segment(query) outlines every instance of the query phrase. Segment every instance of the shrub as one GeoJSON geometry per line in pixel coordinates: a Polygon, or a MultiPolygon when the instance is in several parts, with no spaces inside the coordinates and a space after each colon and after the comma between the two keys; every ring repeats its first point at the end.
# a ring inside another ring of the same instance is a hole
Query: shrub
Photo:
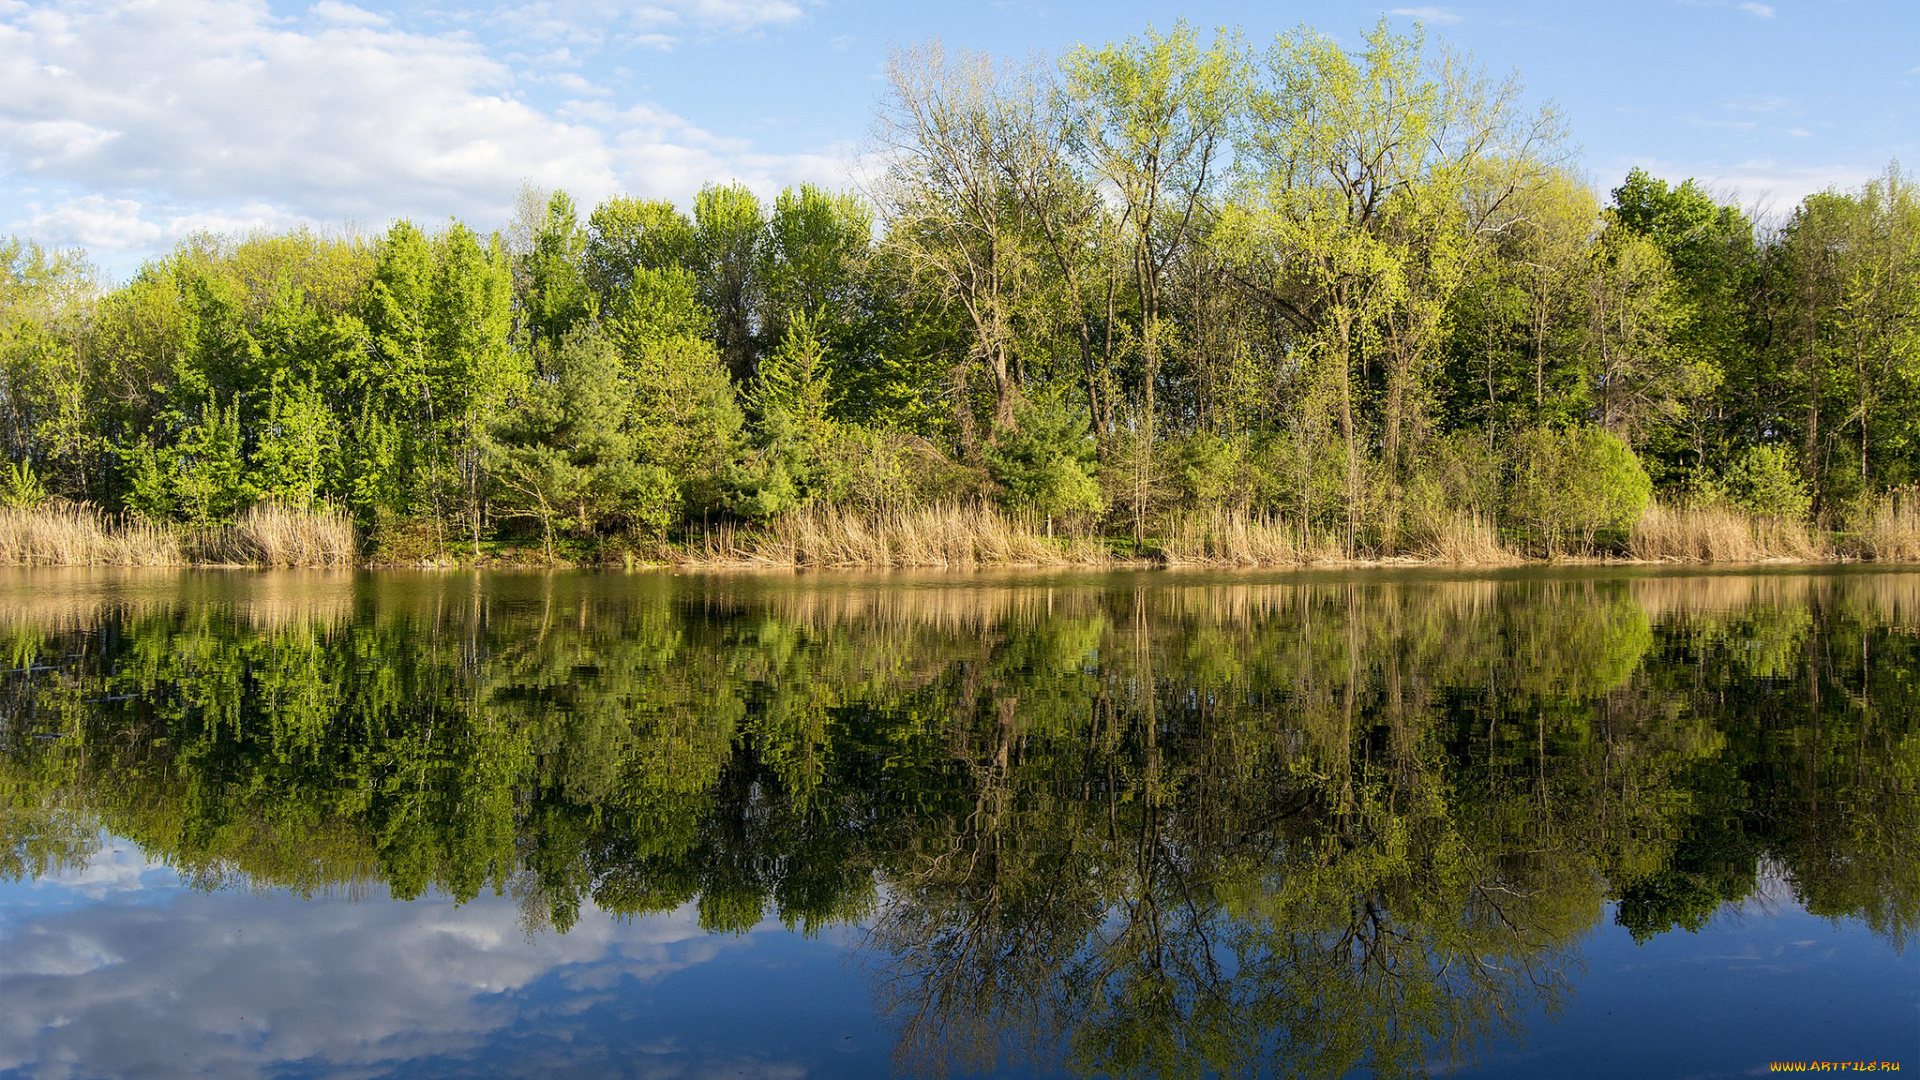
{"type": "Polygon", "coordinates": [[[1646,508],[1652,492],[1651,480],[1634,452],[1619,437],[1596,427],[1558,429],[1539,427],[1518,434],[1508,445],[1509,465],[1506,514],[1550,553],[1563,551],[1576,542],[1581,550],[1591,551],[1601,530],[1630,530],[1646,508]]]}
{"type": "Polygon", "coordinates": [[[1071,406],[1062,394],[1040,392],[1025,396],[1016,407],[1014,428],[1000,432],[986,454],[989,473],[1003,487],[1008,508],[1030,509],[1050,518],[1099,514],[1106,507],[1096,478],[1096,446],[1083,411],[1071,406]]]}
{"type": "Polygon", "coordinates": [[[1779,519],[1804,520],[1810,512],[1812,500],[1806,484],[1785,447],[1758,445],[1750,448],[1725,471],[1722,484],[1727,498],[1737,506],[1757,515],[1779,519]]]}

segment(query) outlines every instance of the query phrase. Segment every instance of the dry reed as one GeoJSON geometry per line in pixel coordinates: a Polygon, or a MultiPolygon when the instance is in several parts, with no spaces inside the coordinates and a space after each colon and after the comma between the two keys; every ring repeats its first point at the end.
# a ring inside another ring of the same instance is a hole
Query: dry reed
{"type": "Polygon", "coordinates": [[[204,563],[258,565],[277,567],[340,567],[356,562],[358,545],[352,521],[332,506],[308,512],[268,503],[250,509],[233,526],[187,531],[129,516],[109,517],[91,505],[56,502],[33,508],[0,508],[0,565],[177,567],[204,563]]]}
{"type": "Polygon", "coordinates": [[[1036,566],[1099,565],[1113,561],[1102,543],[1080,536],[1055,537],[1044,534],[1038,522],[1009,516],[983,503],[868,512],[813,506],[784,516],[760,528],[722,527],[675,556],[677,563],[699,566],[771,566],[813,568],[957,568],[1012,565],[1036,566]]]}
{"type": "Polygon", "coordinates": [[[1920,561],[1920,491],[1910,489],[1890,494],[1882,499],[1862,530],[1849,546],[1851,555],[1876,561],[1920,561]]]}
{"type": "Polygon", "coordinates": [[[302,510],[275,503],[255,505],[245,512],[231,530],[235,547],[246,557],[240,561],[272,567],[346,567],[355,564],[358,556],[358,539],[354,525],[346,513],[337,507],[325,506],[311,510],[302,510]]]}
{"type": "Polygon", "coordinates": [[[1271,516],[1253,516],[1238,510],[1216,510],[1203,515],[1184,516],[1175,522],[1170,536],[1160,546],[1161,559],[1170,565],[1233,566],[1285,566],[1337,560],[1344,556],[1337,545],[1303,536],[1294,525],[1271,516]]]}
{"type": "Polygon", "coordinates": [[[1755,562],[1771,560],[1815,560],[1827,555],[1803,523],[1755,514],[1724,506],[1668,507],[1656,501],[1649,506],[1631,533],[1630,552],[1635,559],[1674,562],[1755,562]]]}
{"type": "Polygon", "coordinates": [[[1454,566],[1498,566],[1513,565],[1523,561],[1521,555],[1504,544],[1493,524],[1477,515],[1457,512],[1431,528],[1411,546],[1412,555],[1419,561],[1454,566]]]}
{"type": "Polygon", "coordinates": [[[178,535],[167,528],[136,519],[109,519],[92,505],[57,502],[34,508],[0,507],[0,564],[64,566],[101,565],[132,566],[175,566],[187,563],[178,535]]]}

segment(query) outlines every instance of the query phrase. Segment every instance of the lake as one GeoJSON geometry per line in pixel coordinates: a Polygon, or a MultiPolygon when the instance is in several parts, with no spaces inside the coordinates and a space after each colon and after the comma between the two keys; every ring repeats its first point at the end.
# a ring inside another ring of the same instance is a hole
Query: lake
{"type": "Polygon", "coordinates": [[[1722,573],[1613,568],[1236,574],[754,575],[3,571],[0,594],[0,1077],[548,1077],[1223,1076],[1734,1077],[1800,1062],[1920,1065],[1920,573],[1859,567],[1722,573]]]}

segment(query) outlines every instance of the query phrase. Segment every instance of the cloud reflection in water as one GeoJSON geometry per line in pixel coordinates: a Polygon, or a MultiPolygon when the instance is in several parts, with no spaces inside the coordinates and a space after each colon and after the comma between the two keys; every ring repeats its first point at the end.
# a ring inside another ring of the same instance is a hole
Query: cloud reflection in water
{"type": "Polygon", "coordinates": [[[489,894],[457,907],[439,896],[402,904],[377,895],[361,903],[232,890],[205,893],[186,888],[123,842],[110,842],[79,872],[29,887],[53,902],[15,911],[0,940],[0,1073],[51,1080],[97,1076],[246,1078],[315,1072],[333,1076],[386,1075],[410,1060],[441,1058],[445,1071],[532,1074],[561,1069],[657,1076],[702,1075],[724,1064],[727,1075],[800,1076],[807,1070],[664,1039],[638,1048],[640,1060],[612,1061],[605,1046],[573,1044],[586,1027],[581,1015],[620,993],[627,978],[645,984],[749,945],[749,938],[706,936],[691,908],[623,923],[589,911],[568,934],[523,932],[514,900],[489,894]],[[462,1063],[528,1020],[537,1020],[540,1037],[484,1062],[462,1063]],[[538,993],[549,982],[559,993],[538,993]]]}

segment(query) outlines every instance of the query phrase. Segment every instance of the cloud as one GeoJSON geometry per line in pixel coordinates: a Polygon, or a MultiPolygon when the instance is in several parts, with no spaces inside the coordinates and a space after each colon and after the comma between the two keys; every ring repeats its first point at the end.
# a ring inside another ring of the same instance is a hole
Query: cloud
{"type": "MultiPolygon", "coordinates": [[[[63,3],[0,22],[0,114],[0,151],[13,174],[115,194],[76,204],[49,217],[136,235],[139,230],[101,223],[135,212],[128,203],[209,203],[269,199],[295,215],[325,218],[482,212],[506,200],[523,174],[547,184],[574,183],[605,191],[615,182],[600,133],[546,116],[511,95],[512,73],[467,40],[407,33],[358,22],[327,21],[309,32],[274,24],[264,4],[235,0],[171,0],[165,5],[124,2],[91,7],[63,3]]],[[[356,10],[335,3],[320,7],[336,14],[356,10]]]]}
{"type": "Polygon", "coordinates": [[[1427,23],[1450,24],[1461,23],[1465,17],[1449,9],[1435,6],[1391,8],[1387,14],[1414,19],[1427,23]]]}
{"type": "MultiPolygon", "coordinates": [[[[495,1061],[489,1048],[501,1032],[530,1020],[546,1040],[562,1044],[577,1025],[564,1014],[590,1007],[625,981],[653,982],[746,945],[748,939],[708,937],[691,909],[624,922],[587,908],[571,933],[529,936],[521,930],[513,900],[488,896],[457,908],[440,897],[411,902],[316,902],[244,892],[199,893],[173,887],[163,902],[107,903],[32,912],[9,921],[0,951],[0,1074],[59,1080],[88,1075],[248,1079],[278,1075],[297,1062],[303,1074],[384,1075],[391,1063],[420,1057],[469,1058],[488,1051],[488,1073],[509,1074],[525,1062],[495,1061]],[[546,979],[567,990],[559,1002],[527,990],[546,979]]],[[[685,1066],[717,1053],[708,1047],[679,1047],[668,1057],[685,1066]]],[[[537,1045],[527,1053],[552,1053],[552,1046],[537,1045]]]]}
{"type": "Polygon", "coordinates": [[[128,841],[102,834],[102,844],[88,858],[84,866],[47,879],[36,879],[31,886],[35,889],[60,893],[96,901],[139,893],[146,888],[148,874],[165,871],[160,865],[147,859],[137,846],[128,841]]]}
{"type": "Polygon", "coordinates": [[[1724,102],[1721,107],[1726,111],[1761,113],[1766,114],[1789,111],[1792,107],[1792,102],[1788,98],[1777,96],[1760,96],[1738,101],[1724,102]]]}
{"type": "Polygon", "coordinates": [[[1768,4],[1752,2],[1745,2],[1735,5],[1739,10],[1763,19],[1772,19],[1775,15],[1775,9],[1768,4]]]}
{"type": "Polygon", "coordinates": [[[1869,167],[1840,163],[1804,165],[1787,164],[1774,159],[1753,159],[1733,164],[1694,164],[1638,158],[1627,165],[1638,165],[1655,175],[1670,178],[1694,178],[1721,201],[1745,208],[1764,218],[1779,219],[1788,214],[1809,195],[1830,189],[1855,190],[1882,173],[1884,166],[1869,167]]]}
{"type": "MultiPolygon", "coordinates": [[[[565,41],[527,50],[548,54],[545,68],[519,73],[465,32],[425,33],[388,24],[385,17],[339,0],[321,0],[304,19],[276,19],[264,0],[55,0],[45,5],[0,10],[0,203],[15,209],[0,231],[23,232],[45,242],[132,254],[152,253],[197,227],[270,227],[351,220],[380,225],[398,216],[431,222],[454,215],[486,227],[506,221],[521,182],[569,190],[588,205],[623,189],[685,200],[703,184],[740,177],[761,188],[823,178],[831,151],[787,157],[754,153],[749,143],[714,138],[690,123],[641,105],[651,119],[637,135],[618,108],[598,113],[574,108],[575,99],[605,99],[607,91],[574,72],[554,69],[577,60],[565,41]],[[534,92],[569,99],[538,106],[527,94],[534,92]]],[[[614,16],[628,23],[732,33],[799,18],[801,8],[783,0],[683,0],[614,16]]],[[[553,15],[592,4],[542,4],[520,9],[522,16],[553,15]]]]}
{"type": "Polygon", "coordinates": [[[312,14],[321,20],[342,25],[383,27],[390,24],[390,20],[386,17],[353,5],[339,2],[335,0],[323,0],[311,9],[312,14]]]}
{"type": "Polygon", "coordinates": [[[512,28],[519,35],[540,40],[564,40],[593,45],[607,41],[649,48],[673,48],[688,34],[712,36],[747,34],[800,21],[806,12],[796,0],[654,0],[636,5],[594,0],[542,0],[503,8],[491,16],[492,22],[512,28]]]}

